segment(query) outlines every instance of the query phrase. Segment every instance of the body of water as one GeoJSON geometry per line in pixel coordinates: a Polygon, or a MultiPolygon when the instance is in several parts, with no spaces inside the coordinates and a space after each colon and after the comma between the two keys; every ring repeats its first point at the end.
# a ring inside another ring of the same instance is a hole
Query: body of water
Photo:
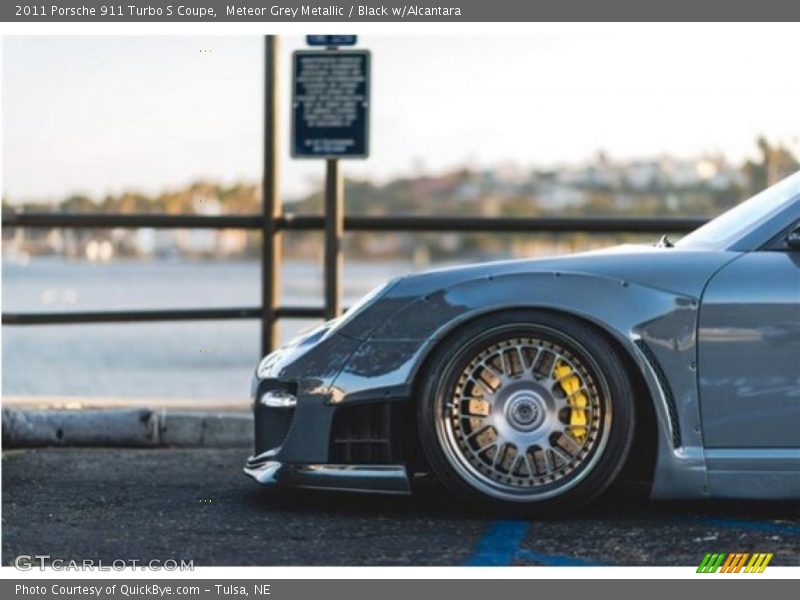
{"type": "MultiPolygon", "coordinates": [[[[255,320],[236,321],[203,321],[172,323],[88,324],[48,326],[2,326],[2,391],[4,396],[24,395],[167,398],[210,398],[240,400],[248,396],[251,377],[260,355],[259,322],[255,320]]],[[[100,265],[51,257],[35,258],[24,264],[6,260],[2,267],[2,310],[8,312],[62,311],[253,306],[260,304],[260,266],[250,262],[120,261],[100,265]]],[[[282,304],[321,305],[323,289],[321,264],[287,261],[282,268],[282,304]]],[[[345,266],[345,304],[350,304],[381,282],[413,270],[412,264],[403,262],[349,262],[345,266]]],[[[285,341],[317,322],[305,320],[282,320],[280,324],[281,339],[285,341]]]]}

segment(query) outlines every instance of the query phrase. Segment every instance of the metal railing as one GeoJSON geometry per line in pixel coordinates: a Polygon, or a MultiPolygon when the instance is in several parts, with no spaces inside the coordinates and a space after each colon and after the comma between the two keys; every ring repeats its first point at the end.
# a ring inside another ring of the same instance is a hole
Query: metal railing
{"type": "MultiPolygon", "coordinates": [[[[107,311],[2,313],[2,324],[21,326],[26,325],[244,319],[260,319],[262,352],[266,353],[277,345],[277,320],[285,318],[318,319],[336,313],[341,292],[340,269],[327,269],[333,254],[341,255],[341,230],[331,227],[325,216],[283,214],[278,188],[278,162],[279,150],[277,130],[278,99],[278,41],[276,35],[265,38],[265,74],[264,153],[261,214],[242,215],[88,214],[7,211],[2,214],[2,227],[55,228],[146,228],[235,229],[256,230],[262,233],[261,270],[261,303],[257,306],[211,308],[107,311]],[[281,306],[279,302],[281,253],[281,234],[285,231],[325,231],[325,306],[281,306]]],[[[527,233],[552,233],[575,232],[598,233],[683,233],[702,225],[706,219],[701,217],[622,218],[618,217],[568,217],[564,218],[473,217],[396,215],[392,216],[344,216],[343,231],[527,233]]]]}

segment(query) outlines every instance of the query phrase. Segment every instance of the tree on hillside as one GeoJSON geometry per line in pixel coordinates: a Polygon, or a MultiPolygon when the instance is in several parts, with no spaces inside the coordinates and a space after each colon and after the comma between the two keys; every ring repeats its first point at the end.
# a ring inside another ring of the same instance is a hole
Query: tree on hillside
{"type": "Polygon", "coordinates": [[[800,168],[800,163],[791,150],[782,145],[774,145],[761,135],[756,142],[761,155],[758,161],[748,160],[744,165],[743,170],[748,182],[748,188],[751,196],[772,184],[786,177],[800,168]]]}

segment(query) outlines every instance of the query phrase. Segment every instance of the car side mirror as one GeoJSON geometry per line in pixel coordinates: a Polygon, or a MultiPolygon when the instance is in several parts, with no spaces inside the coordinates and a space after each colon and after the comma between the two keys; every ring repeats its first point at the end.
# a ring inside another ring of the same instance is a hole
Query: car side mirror
{"type": "Polygon", "coordinates": [[[800,225],[796,227],[786,236],[785,241],[787,247],[793,250],[800,250],[800,225]]]}

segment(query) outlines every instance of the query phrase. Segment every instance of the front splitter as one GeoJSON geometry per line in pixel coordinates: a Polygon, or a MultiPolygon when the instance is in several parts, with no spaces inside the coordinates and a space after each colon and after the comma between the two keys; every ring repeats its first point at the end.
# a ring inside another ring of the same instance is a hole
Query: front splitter
{"type": "Polygon", "coordinates": [[[284,463],[273,460],[261,460],[257,457],[251,457],[244,469],[244,473],[263,485],[276,485],[292,487],[371,493],[400,494],[410,494],[412,489],[405,465],[349,465],[284,463]]]}

